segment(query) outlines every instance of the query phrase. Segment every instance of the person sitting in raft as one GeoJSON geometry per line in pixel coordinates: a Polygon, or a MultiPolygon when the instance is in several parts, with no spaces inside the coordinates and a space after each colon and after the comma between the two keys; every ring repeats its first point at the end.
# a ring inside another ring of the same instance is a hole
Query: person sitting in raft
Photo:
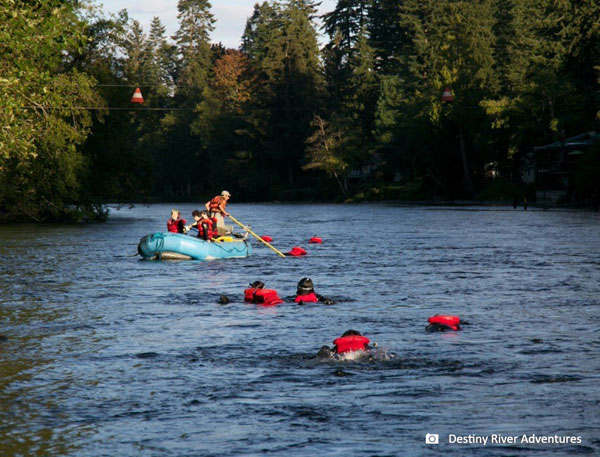
{"type": "Polygon", "coordinates": [[[355,330],[349,329],[341,336],[333,341],[334,345],[332,349],[325,345],[322,346],[317,355],[318,358],[328,358],[336,354],[346,354],[358,351],[366,351],[372,349],[369,345],[370,341],[367,337],[361,335],[361,333],[355,330]]]}
{"type": "Polygon", "coordinates": [[[275,290],[265,289],[265,284],[261,281],[255,281],[251,283],[249,288],[244,290],[244,301],[257,304],[261,304],[265,306],[274,306],[283,303],[283,302],[275,290]]]}
{"type": "Polygon", "coordinates": [[[224,222],[224,217],[230,215],[226,210],[226,206],[232,194],[225,190],[223,190],[220,195],[215,196],[204,205],[209,214],[210,218],[215,218],[217,222],[216,225],[216,230],[219,235],[225,235],[232,232],[232,228],[227,227],[224,222]]]}
{"type": "Polygon", "coordinates": [[[216,232],[214,230],[214,221],[209,218],[207,211],[203,210],[203,211],[194,210],[192,214],[194,218],[195,222],[185,227],[186,232],[192,228],[192,227],[196,227],[198,231],[198,237],[203,239],[209,242],[216,236],[216,232]]]}
{"type": "Polygon", "coordinates": [[[172,209],[171,214],[171,218],[167,222],[167,226],[168,232],[177,233],[184,233],[184,231],[186,220],[180,218],[180,213],[177,209],[172,209]]]}
{"type": "Polygon", "coordinates": [[[294,301],[297,303],[307,303],[322,302],[327,305],[336,303],[332,300],[315,293],[313,283],[310,278],[304,277],[299,282],[297,286],[297,294],[294,301]]]}

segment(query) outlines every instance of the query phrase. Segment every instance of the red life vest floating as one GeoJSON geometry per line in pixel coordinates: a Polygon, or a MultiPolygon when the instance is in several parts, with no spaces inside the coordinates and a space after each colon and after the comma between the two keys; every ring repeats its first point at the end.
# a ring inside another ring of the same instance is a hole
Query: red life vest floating
{"type": "Polygon", "coordinates": [[[460,323],[460,319],[458,316],[448,315],[435,315],[428,318],[428,322],[431,324],[435,324],[442,325],[446,326],[456,331],[460,329],[459,325],[460,323]]]}
{"type": "Polygon", "coordinates": [[[304,302],[318,302],[318,298],[316,294],[312,291],[311,293],[303,295],[297,295],[295,299],[296,304],[297,303],[301,301],[304,302]]]}
{"type": "Polygon", "coordinates": [[[268,242],[272,242],[273,240],[273,238],[267,235],[263,235],[265,236],[261,236],[261,239],[264,241],[268,242]]]}
{"type": "Polygon", "coordinates": [[[334,340],[333,342],[336,346],[336,352],[339,354],[347,352],[351,352],[359,350],[366,350],[366,346],[370,341],[369,339],[363,336],[357,335],[351,335],[349,336],[341,337],[334,340]]]}
{"type": "Polygon", "coordinates": [[[307,254],[307,251],[304,249],[298,246],[296,246],[292,248],[290,252],[287,253],[288,255],[293,256],[302,256],[307,254]]]}
{"type": "Polygon", "coordinates": [[[140,88],[138,87],[137,87],[134,92],[131,99],[131,103],[134,103],[143,104],[144,102],[141,92],[140,88]]]}
{"type": "Polygon", "coordinates": [[[310,238],[309,243],[316,244],[321,244],[322,242],[322,238],[314,236],[310,238]]]}

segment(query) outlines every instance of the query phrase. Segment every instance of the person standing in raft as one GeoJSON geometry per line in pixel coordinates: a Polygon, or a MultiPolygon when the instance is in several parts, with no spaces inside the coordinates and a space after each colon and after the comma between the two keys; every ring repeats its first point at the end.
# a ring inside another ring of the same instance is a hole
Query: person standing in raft
{"type": "Polygon", "coordinates": [[[209,212],[209,216],[216,219],[216,230],[219,235],[225,235],[231,233],[232,229],[228,229],[224,222],[224,217],[229,216],[229,214],[226,210],[227,203],[231,196],[230,192],[223,190],[220,195],[215,196],[205,204],[205,209],[209,212]]]}
{"type": "Polygon", "coordinates": [[[210,242],[212,238],[216,236],[214,229],[214,221],[209,218],[207,211],[203,210],[203,211],[194,210],[192,214],[194,218],[195,222],[185,227],[185,231],[189,231],[192,227],[196,227],[198,231],[198,237],[210,242]]]}
{"type": "Polygon", "coordinates": [[[362,351],[364,352],[371,349],[369,345],[370,341],[367,337],[362,336],[360,332],[351,329],[346,331],[342,336],[333,341],[334,345],[332,349],[325,345],[322,346],[317,355],[318,358],[329,358],[335,354],[349,354],[358,351],[362,351]]]}
{"type": "Polygon", "coordinates": [[[180,218],[180,213],[177,209],[172,209],[171,214],[171,218],[167,222],[167,226],[168,232],[177,233],[184,233],[184,231],[186,220],[180,218]]]}
{"type": "Polygon", "coordinates": [[[327,305],[334,304],[336,303],[332,300],[315,293],[313,283],[310,278],[304,277],[299,282],[297,286],[297,291],[296,296],[294,302],[301,304],[310,303],[321,302],[327,305]]]}

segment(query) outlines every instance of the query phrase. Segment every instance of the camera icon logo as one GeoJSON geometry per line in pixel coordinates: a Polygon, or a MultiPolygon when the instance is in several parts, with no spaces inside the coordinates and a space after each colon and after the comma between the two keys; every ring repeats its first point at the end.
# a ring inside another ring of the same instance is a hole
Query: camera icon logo
{"type": "Polygon", "coordinates": [[[439,434],[433,434],[427,433],[425,437],[425,443],[428,444],[439,444],[439,434]]]}

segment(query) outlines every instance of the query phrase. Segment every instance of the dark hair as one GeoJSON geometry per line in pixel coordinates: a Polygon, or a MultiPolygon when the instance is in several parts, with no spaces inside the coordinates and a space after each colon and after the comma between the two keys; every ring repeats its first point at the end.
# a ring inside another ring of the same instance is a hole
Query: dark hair
{"type": "Polygon", "coordinates": [[[257,289],[263,289],[265,285],[264,282],[257,280],[250,284],[251,287],[257,289]]]}
{"type": "Polygon", "coordinates": [[[355,330],[350,329],[343,333],[342,337],[355,335],[358,336],[362,336],[361,333],[355,330]]]}
{"type": "Polygon", "coordinates": [[[196,209],[196,211],[195,209],[192,213],[192,216],[196,216],[200,217],[201,212],[200,211],[196,209]]]}
{"type": "Polygon", "coordinates": [[[200,216],[205,215],[208,217],[208,211],[204,210],[201,210],[199,214],[200,216]]]}

